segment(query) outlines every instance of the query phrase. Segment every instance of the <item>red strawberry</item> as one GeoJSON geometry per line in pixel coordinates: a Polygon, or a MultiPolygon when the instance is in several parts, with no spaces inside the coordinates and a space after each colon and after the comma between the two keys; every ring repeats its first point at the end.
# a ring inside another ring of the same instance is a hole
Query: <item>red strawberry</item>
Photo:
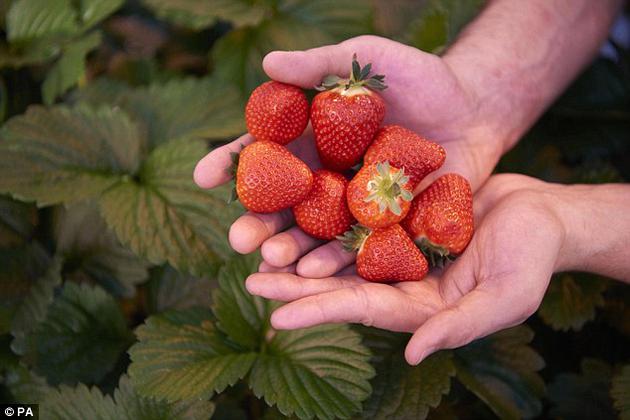
{"type": "Polygon", "coordinates": [[[305,199],[294,207],[293,211],[297,225],[306,233],[316,238],[330,240],[347,231],[354,222],[354,219],[348,208],[346,198],[346,190],[348,182],[343,175],[327,170],[319,170],[314,173],[314,182],[310,193],[305,199]]]}
{"type": "Polygon", "coordinates": [[[256,139],[276,142],[284,146],[301,135],[307,126],[309,115],[309,104],[303,91],[298,87],[274,81],[268,81],[257,87],[251,94],[245,109],[245,115],[247,128],[250,134],[256,139]]]}
{"type": "Polygon", "coordinates": [[[380,129],[374,141],[367,151],[364,158],[364,164],[389,161],[392,166],[404,169],[413,184],[417,185],[425,176],[441,167],[445,161],[446,153],[442,146],[432,142],[403,127],[395,125],[389,125],[380,129]]]}
{"type": "Polygon", "coordinates": [[[393,282],[421,280],[426,274],[428,270],[428,263],[423,255],[400,225],[396,224],[389,227],[372,231],[360,225],[354,225],[352,231],[348,232],[341,239],[348,251],[358,250],[356,264],[358,274],[365,279],[374,282],[393,282]]]}
{"type": "Polygon", "coordinates": [[[399,222],[405,217],[410,207],[413,196],[412,192],[414,185],[409,182],[409,178],[405,175],[404,171],[390,166],[388,162],[363,166],[348,185],[347,196],[349,209],[353,216],[363,225],[370,228],[383,228],[399,222]]]}
{"type": "Polygon", "coordinates": [[[414,199],[411,209],[405,220],[401,223],[431,262],[432,266],[442,266],[447,260],[452,259],[464,251],[472,237],[474,229],[472,198],[471,188],[467,180],[458,174],[451,173],[441,176],[414,199]]]}
{"type": "Polygon", "coordinates": [[[313,183],[313,174],[306,164],[289,152],[287,148],[274,142],[264,141],[257,141],[247,146],[240,152],[236,174],[236,191],[239,199],[245,208],[252,211],[262,213],[271,213],[294,206],[305,198],[310,191],[313,183]]]}
{"type": "Polygon", "coordinates": [[[380,90],[387,88],[383,82],[384,76],[376,75],[368,78],[371,68],[371,63],[361,69],[354,55],[352,65],[352,73],[350,79],[341,79],[336,76],[328,76],[323,82],[320,90],[329,89],[316,95],[313,101],[311,111],[311,121],[314,132],[316,145],[320,159],[325,167],[340,172],[348,169],[360,162],[366,150],[371,143],[385,115],[385,106],[381,97],[371,89],[380,90]]]}

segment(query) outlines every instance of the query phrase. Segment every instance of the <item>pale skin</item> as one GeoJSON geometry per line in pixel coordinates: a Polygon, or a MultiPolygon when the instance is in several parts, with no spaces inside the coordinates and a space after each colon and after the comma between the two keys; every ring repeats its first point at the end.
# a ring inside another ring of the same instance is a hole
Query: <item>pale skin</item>
{"type": "MultiPolygon", "coordinates": [[[[290,211],[266,215],[246,213],[230,229],[229,239],[236,252],[249,253],[260,247],[264,259],[257,274],[248,277],[246,285],[251,293],[289,303],[272,314],[271,324],[278,329],[292,329],[333,322],[356,322],[396,331],[414,332],[404,355],[409,363],[416,364],[438,349],[455,348],[496,331],[522,322],[538,308],[553,272],[565,270],[586,270],[630,282],[630,185],[560,186],[517,175],[489,176],[501,155],[512,147],[537,118],[595,54],[622,2],[618,0],[528,0],[493,0],[442,58],[383,38],[363,36],[335,45],[305,51],[269,53],[262,64],[271,79],[312,89],[327,73],[346,77],[351,56],[355,52],[362,64],[371,62],[375,71],[386,75],[387,88],[382,94],[387,106],[386,123],[401,124],[442,144],[447,152],[447,163],[430,180],[445,172],[458,172],[470,180],[474,192],[476,232],[469,246],[456,262],[441,272],[433,271],[425,280],[388,285],[365,282],[354,274],[354,254],[343,251],[337,241],[324,243],[304,235],[293,223],[290,211]]],[[[229,153],[254,140],[247,134],[232,143],[214,150],[198,163],[194,179],[202,188],[212,188],[228,181],[224,170],[230,163],[229,153]]],[[[310,130],[290,145],[290,149],[314,169],[319,165],[310,130]]]]}

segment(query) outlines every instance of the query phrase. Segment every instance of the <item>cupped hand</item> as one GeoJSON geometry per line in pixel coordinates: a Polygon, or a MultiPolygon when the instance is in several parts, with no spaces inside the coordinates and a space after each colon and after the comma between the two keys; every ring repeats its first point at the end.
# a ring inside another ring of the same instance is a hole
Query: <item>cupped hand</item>
{"type": "Polygon", "coordinates": [[[406,349],[406,359],[411,364],[416,364],[437,350],[458,347],[499,330],[521,323],[537,310],[553,272],[567,264],[563,261],[566,231],[558,210],[564,187],[542,182],[523,175],[494,175],[475,196],[475,213],[477,229],[468,247],[457,260],[441,272],[431,272],[429,276],[419,282],[404,282],[391,285],[366,282],[348,269],[339,276],[327,278],[303,278],[290,273],[258,273],[248,277],[246,285],[250,292],[267,298],[290,302],[274,312],[271,318],[272,326],[277,329],[296,329],[326,323],[358,323],[401,332],[415,332],[406,349]]]}
{"type": "MultiPolygon", "coordinates": [[[[447,151],[446,164],[432,179],[441,173],[456,172],[468,178],[474,190],[489,176],[501,153],[499,142],[491,142],[491,125],[483,114],[474,93],[465,89],[459,82],[461,74],[467,69],[453,69],[442,58],[396,42],[375,36],[362,36],[334,45],[303,51],[270,53],[263,61],[264,70],[272,79],[300,86],[308,89],[318,85],[326,75],[331,74],[348,77],[352,55],[356,53],[361,64],[371,63],[374,73],[384,74],[388,88],[381,93],[387,105],[385,123],[400,124],[441,144],[447,151]]],[[[344,252],[338,240],[326,243],[309,237],[293,225],[291,210],[273,214],[257,214],[249,212],[237,220],[230,229],[229,239],[233,248],[240,253],[249,253],[261,247],[263,260],[260,271],[294,271],[305,277],[320,278],[333,275],[353,263],[355,255],[344,252]]],[[[204,188],[213,188],[230,180],[225,170],[231,164],[230,152],[238,152],[242,146],[254,141],[250,134],[246,134],[233,142],[214,150],[201,160],[195,169],[194,178],[198,185],[204,188]]],[[[311,131],[307,129],[303,136],[289,145],[289,149],[315,170],[320,167],[311,131]]]]}

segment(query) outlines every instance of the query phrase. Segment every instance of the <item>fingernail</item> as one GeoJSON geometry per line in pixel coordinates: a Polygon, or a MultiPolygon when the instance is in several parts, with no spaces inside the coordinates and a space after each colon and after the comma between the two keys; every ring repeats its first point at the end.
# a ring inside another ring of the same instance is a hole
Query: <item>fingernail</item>
{"type": "Polygon", "coordinates": [[[258,295],[260,292],[256,284],[255,274],[253,274],[248,277],[245,281],[245,286],[249,293],[251,294],[258,295]]]}

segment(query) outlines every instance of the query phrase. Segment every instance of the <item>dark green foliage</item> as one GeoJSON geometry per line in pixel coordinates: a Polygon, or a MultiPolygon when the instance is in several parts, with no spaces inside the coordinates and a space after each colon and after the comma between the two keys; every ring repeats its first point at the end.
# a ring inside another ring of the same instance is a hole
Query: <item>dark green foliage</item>
{"type": "MultiPolygon", "coordinates": [[[[277,331],[270,327],[270,314],[281,304],[249,295],[243,280],[258,268],[259,256],[235,257],[227,241],[228,226],[243,210],[237,203],[226,206],[230,185],[206,192],[193,184],[192,173],[196,162],[213,147],[231,140],[244,132],[243,107],[247,93],[266,78],[260,62],[268,51],[312,48],[362,34],[378,33],[428,51],[441,52],[480,9],[482,0],[410,0],[206,0],[14,0],[1,3],[0,82],[0,397],[8,401],[39,403],[42,419],[208,419],[213,413],[218,419],[337,418],[398,419],[447,418],[613,418],[628,418],[630,311],[628,289],[589,275],[563,272],[554,278],[538,314],[525,325],[497,333],[460,349],[437,352],[415,368],[407,365],[402,354],[410,335],[334,324],[295,331],[277,331]]],[[[623,182],[630,179],[630,55],[621,49],[619,63],[598,59],[544,115],[521,144],[502,159],[498,171],[519,172],[556,182],[623,182]]],[[[356,67],[355,79],[369,77],[370,68],[356,67]]]]}

